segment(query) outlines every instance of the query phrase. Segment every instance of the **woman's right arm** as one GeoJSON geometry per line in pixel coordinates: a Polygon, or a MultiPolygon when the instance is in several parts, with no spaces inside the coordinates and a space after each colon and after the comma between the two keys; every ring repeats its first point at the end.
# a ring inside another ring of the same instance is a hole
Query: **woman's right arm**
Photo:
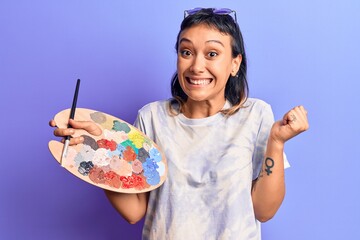
{"type": "MultiPolygon", "coordinates": [[[[130,194],[124,193],[119,193],[105,190],[105,194],[113,206],[129,223],[134,224],[143,218],[146,212],[149,193],[130,194]]],[[[56,127],[54,131],[54,135],[58,137],[65,137],[69,135],[73,135],[77,129],[82,129],[88,132],[93,135],[101,135],[102,131],[96,124],[90,121],[76,121],[70,119],[69,124],[73,127],[66,129],[57,128],[55,121],[51,120],[48,124],[52,127],[56,127]]],[[[83,137],[75,137],[70,139],[70,145],[74,145],[82,143],[84,141],[83,137]]]]}
{"type": "Polygon", "coordinates": [[[143,193],[133,194],[121,193],[105,190],[105,194],[113,206],[120,214],[123,217],[131,224],[135,224],[143,218],[146,212],[147,208],[149,193],[143,193]]]}

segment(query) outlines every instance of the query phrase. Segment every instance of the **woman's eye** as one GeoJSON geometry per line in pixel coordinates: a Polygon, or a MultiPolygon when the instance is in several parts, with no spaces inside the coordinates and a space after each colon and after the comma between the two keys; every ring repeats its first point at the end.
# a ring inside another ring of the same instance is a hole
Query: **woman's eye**
{"type": "Polygon", "coordinates": [[[192,53],[188,50],[184,50],[180,51],[181,55],[184,56],[190,56],[191,54],[192,53]]]}
{"type": "Polygon", "coordinates": [[[218,54],[215,52],[209,52],[208,55],[210,57],[216,57],[218,54]]]}

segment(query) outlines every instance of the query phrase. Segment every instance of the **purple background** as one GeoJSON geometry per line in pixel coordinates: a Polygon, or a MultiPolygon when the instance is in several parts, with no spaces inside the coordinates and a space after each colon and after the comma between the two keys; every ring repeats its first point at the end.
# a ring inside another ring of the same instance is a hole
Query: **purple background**
{"type": "Polygon", "coordinates": [[[148,102],[170,97],[170,78],[176,67],[175,40],[183,14],[183,10],[200,6],[228,7],[236,10],[239,23],[244,35],[249,62],[250,96],[264,99],[271,104],[277,119],[294,106],[302,104],[308,109],[311,127],[309,131],[287,143],[286,151],[292,167],[286,171],[287,193],[285,200],[277,215],[262,227],[264,239],[359,239],[359,152],[359,94],[360,40],[359,1],[306,0],[293,2],[277,0],[268,2],[234,1],[222,1],[221,5],[216,1],[98,1],[92,0],[40,1],[0,1],[0,97],[1,121],[0,210],[0,239],[140,239],[142,222],[135,225],[129,225],[113,210],[100,189],[81,181],[60,167],[49,153],[47,146],[48,141],[55,138],[47,123],[59,111],[70,107],[77,77],[83,79],[77,106],[95,109],[117,116],[132,123],[140,107],[148,102]]]}

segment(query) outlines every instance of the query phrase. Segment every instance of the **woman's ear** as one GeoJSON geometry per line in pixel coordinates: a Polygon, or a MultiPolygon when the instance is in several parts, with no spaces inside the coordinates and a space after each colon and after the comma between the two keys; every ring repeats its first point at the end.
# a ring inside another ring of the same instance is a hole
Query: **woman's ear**
{"type": "Polygon", "coordinates": [[[242,60],[242,56],[240,53],[238,56],[232,59],[232,67],[231,76],[235,77],[239,70],[242,60]]]}

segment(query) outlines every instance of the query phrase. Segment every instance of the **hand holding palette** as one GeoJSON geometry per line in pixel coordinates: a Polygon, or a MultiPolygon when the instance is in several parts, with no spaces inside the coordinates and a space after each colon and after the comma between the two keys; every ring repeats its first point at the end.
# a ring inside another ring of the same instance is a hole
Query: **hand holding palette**
{"type": "MultiPolygon", "coordinates": [[[[167,170],[166,159],[154,142],[133,126],[120,119],[98,111],[81,108],[77,108],[75,120],[87,121],[91,121],[98,125],[102,130],[101,136],[94,136],[83,130],[77,130],[74,137],[80,136],[84,137],[84,143],[68,147],[66,156],[62,158],[64,144],[53,140],[49,142],[49,149],[54,157],[63,167],[76,176],[85,181],[98,187],[116,192],[129,193],[137,193],[150,191],[159,187],[165,181],[167,170]]],[[[54,119],[59,128],[67,128],[68,118],[69,120],[70,109],[57,113],[54,119]]]]}

